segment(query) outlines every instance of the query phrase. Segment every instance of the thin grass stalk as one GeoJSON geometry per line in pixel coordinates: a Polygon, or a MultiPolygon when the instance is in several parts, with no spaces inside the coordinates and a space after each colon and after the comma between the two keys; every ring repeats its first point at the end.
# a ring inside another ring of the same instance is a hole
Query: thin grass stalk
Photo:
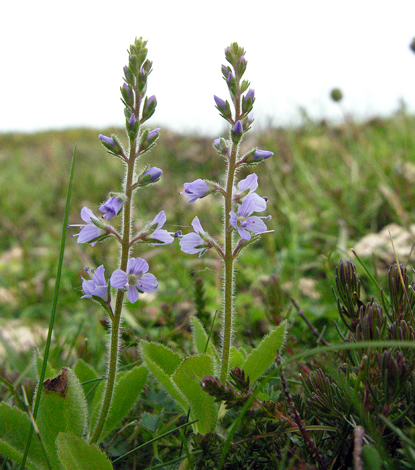
{"type": "MultiPolygon", "coordinates": [[[[63,261],[66,239],[66,235],[68,223],[69,211],[74,173],[76,153],[76,146],[75,146],[71,163],[70,174],[65,209],[62,232],[59,258],[53,299],[49,326],[45,349],[42,366],[35,398],[33,409],[33,418],[36,419],[40,403],[42,386],[45,379],[46,371],[53,331],[60,285],[63,261]]],[[[30,448],[31,442],[33,436],[34,428],[30,427],[25,449],[20,467],[20,470],[24,470],[30,448]]]]}

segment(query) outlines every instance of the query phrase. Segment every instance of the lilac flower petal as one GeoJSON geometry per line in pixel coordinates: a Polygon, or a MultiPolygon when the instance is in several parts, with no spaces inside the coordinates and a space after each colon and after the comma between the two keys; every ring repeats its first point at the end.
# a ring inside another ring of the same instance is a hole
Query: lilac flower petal
{"type": "Polygon", "coordinates": [[[239,182],[238,184],[238,188],[240,192],[247,191],[249,188],[250,192],[254,192],[258,187],[258,176],[254,173],[248,176],[244,179],[239,182]]]}
{"type": "Polygon", "coordinates": [[[254,202],[254,208],[253,212],[261,212],[267,209],[267,200],[261,197],[256,193],[251,193],[245,198],[248,199],[252,199],[254,202]]]}
{"type": "Polygon", "coordinates": [[[193,219],[193,220],[191,225],[196,233],[201,234],[205,234],[205,232],[203,229],[197,216],[193,219]]]}
{"type": "Polygon", "coordinates": [[[172,243],[174,241],[174,237],[166,230],[162,229],[161,230],[157,230],[152,233],[149,238],[158,240],[161,243],[151,243],[151,245],[163,245],[172,243]]]}
{"type": "Polygon", "coordinates": [[[107,300],[108,294],[108,290],[107,286],[96,286],[92,294],[93,295],[102,298],[103,300],[107,300]]]}
{"type": "Polygon", "coordinates": [[[254,212],[255,202],[251,199],[247,197],[243,201],[242,205],[238,205],[238,217],[247,217],[251,215],[254,212]]]}
{"type": "Polygon", "coordinates": [[[230,214],[230,223],[236,230],[237,226],[237,217],[234,211],[232,211],[228,214],[230,214]]]}
{"type": "Polygon", "coordinates": [[[181,250],[185,253],[190,254],[196,254],[203,250],[202,246],[205,244],[204,240],[196,233],[190,233],[185,235],[181,238],[179,242],[181,250]]]}
{"type": "Polygon", "coordinates": [[[238,232],[241,238],[249,241],[251,239],[251,235],[245,228],[241,227],[237,227],[238,232]]]}
{"type": "Polygon", "coordinates": [[[163,210],[159,212],[150,224],[150,227],[156,224],[157,224],[157,226],[156,230],[159,230],[163,226],[166,221],[166,216],[164,210],[163,210]]]}
{"type": "Polygon", "coordinates": [[[133,286],[129,286],[127,292],[127,296],[128,300],[132,303],[134,303],[138,300],[139,296],[137,289],[134,285],[133,286]]]}
{"type": "Polygon", "coordinates": [[[120,269],[116,269],[112,274],[110,279],[110,283],[112,287],[119,289],[123,289],[126,285],[128,281],[128,277],[126,273],[120,269]]]}
{"type": "Polygon", "coordinates": [[[87,223],[91,223],[91,217],[95,217],[93,213],[89,208],[85,207],[83,207],[81,211],[81,219],[87,223]]]}
{"type": "Polygon", "coordinates": [[[244,224],[244,228],[252,232],[258,233],[262,233],[266,231],[267,231],[267,227],[265,223],[262,221],[260,217],[256,216],[252,216],[247,218],[244,224]]]}
{"type": "Polygon", "coordinates": [[[157,291],[159,287],[158,282],[156,278],[153,274],[149,273],[146,273],[138,279],[135,286],[140,291],[149,293],[157,291]]]}
{"type": "Polygon", "coordinates": [[[148,271],[149,267],[148,263],[144,260],[140,258],[135,259],[131,257],[128,261],[127,266],[127,271],[128,275],[134,275],[138,276],[148,271]]]}
{"type": "Polygon", "coordinates": [[[94,275],[94,279],[97,285],[103,286],[106,285],[105,274],[104,276],[105,268],[101,265],[95,270],[94,275]]]}
{"type": "MultiPolygon", "coordinates": [[[[105,231],[99,228],[93,224],[89,224],[84,227],[81,230],[78,237],[77,242],[78,243],[87,243],[95,239],[104,234],[105,234],[105,231]]],[[[92,242],[91,245],[93,246],[92,242]]]]}

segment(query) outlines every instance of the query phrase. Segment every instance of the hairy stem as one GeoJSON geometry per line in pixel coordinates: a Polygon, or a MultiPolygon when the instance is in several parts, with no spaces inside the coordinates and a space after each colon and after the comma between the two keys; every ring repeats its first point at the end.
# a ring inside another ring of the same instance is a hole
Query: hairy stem
{"type": "MultiPolygon", "coordinates": [[[[114,316],[111,326],[108,369],[106,387],[98,421],[91,439],[91,443],[97,443],[104,427],[106,422],[112,401],[117,372],[119,349],[119,334],[124,295],[124,291],[120,289],[117,293],[115,305],[114,316]]],[[[125,194],[126,198],[123,210],[122,235],[122,239],[120,247],[120,262],[119,269],[126,272],[130,249],[132,194],[132,186],[136,156],[134,150],[127,164],[125,183],[125,194]]]]}

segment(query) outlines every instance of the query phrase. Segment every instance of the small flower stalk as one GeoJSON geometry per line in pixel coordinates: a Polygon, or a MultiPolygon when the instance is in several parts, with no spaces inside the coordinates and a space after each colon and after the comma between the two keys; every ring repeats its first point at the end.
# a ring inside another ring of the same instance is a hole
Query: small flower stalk
{"type": "Polygon", "coordinates": [[[172,243],[176,237],[162,228],[167,219],[163,210],[139,234],[133,234],[133,201],[136,191],[158,181],[162,175],[162,169],[146,166],[142,172],[136,172],[136,165],[140,157],[155,145],[160,133],[160,127],[153,130],[141,128],[141,125],[153,115],[157,106],[156,95],[147,96],[147,80],[152,68],[152,62],[147,59],[146,41],[139,38],[130,46],[128,63],[124,68],[124,82],[120,88],[122,101],[125,107],[124,112],[128,145],[124,147],[116,135],[107,136],[100,134],[98,137],[107,152],[122,159],[125,165],[125,177],[121,193],[111,193],[109,198],[98,207],[102,214],[99,218],[86,206],[81,211],[81,218],[85,224],[71,226],[80,228],[80,232],[75,235],[78,243],[88,243],[92,246],[108,238],[115,238],[119,244],[119,265],[106,279],[104,265],[94,269],[84,268],[90,279],[82,277],[83,298],[92,300],[102,305],[110,320],[110,342],[108,350],[109,357],[106,386],[100,413],[97,423],[90,440],[92,444],[97,443],[104,428],[110,408],[116,379],[119,350],[120,325],[125,297],[134,305],[142,294],[156,292],[159,287],[156,276],[149,272],[150,267],[143,258],[131,256],[140,242],[152,245],[166,245],[172,243]]]}
{"type": "Polygon", "coordinates": [[[221,157],[226,159],[226,177],[223,185],[213,182],[200,179],[184,184],[184,190],[181,194],[191,203],[214,193],[220,194],[223,199],[223,244],[219,243],[204,231],[198,217],[192,221],[193,232],[180,236],[180,247],[183,252],[201,257],[212,247],[223,261],[223,305],[222,320],[223,334],[220,381],[226,383],[228,376],[229,362],[232,339],[232,328],[234,309],[233,301],[234,295],[234,263],[242,249],[251,243],[259,239],[262,234],[270,232],[265,222],[271,216],[256,214],[267,210],[267,198],[257,194],[258,176],[254,173],[237,182],[237,172],[242,167],[263,162],[274,154],[266,150],[253,149],[240,156],[240,148],[245,135],[249,130],[253,121],[252,111],[255,100],[255,90],[249,87],[250,83],[242,78],[247,66],[244,49],[234,43],[224,51],[228,65],[221,65],[221,71],[230,95],[229,101],[214,94],[215,105],[220,114],[230,125],[228,138],[220,137],[214,140],[213,146],[221,157]]]}

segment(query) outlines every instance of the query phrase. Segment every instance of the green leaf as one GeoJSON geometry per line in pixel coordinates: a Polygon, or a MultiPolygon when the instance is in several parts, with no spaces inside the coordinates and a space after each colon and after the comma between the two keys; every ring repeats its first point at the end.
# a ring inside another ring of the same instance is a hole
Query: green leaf
{"type": "Polygon", "coordinates": [[[78,359],[76,363],[74,364],[73,369],[74,372],[78,378],[83,388],[84,393],[89,407],[92,405],[93,399],[99,382],[93,380],[98,380],[99,376],[98,374],[92,366],[88,364],[82,359],[78,359]],[[84,383],[89,381],[90,383],[84,383]],[[90,381],[95,381],[91,382],[90,381]]]}
{"type": "Polygon", "coordinates": [[[370,445],[365,445],[362,449],[362,455],[364,463],[364,468],[367,468],[373,470],[382,470],[383,467],[382,460],[378,452],[375,447],[376,446],[370,445]]]}
{"type": "Polygon", "coordinates": [[[157,379],[171,396],[180,404],[185,412],[187,412],[187,406],[186,401],[174,384],[171,379],[172,375],[183,361],[179,355],[171,350],[160,344],[141,341],[140,346],[141,355],[146,365],[150,371],[157,379]]]}
{"type": "Polygon", "coordinates": [[[207,375],[214,375],[214,361],[212,357],[206,354],[198,356],[193,356],[186,359],[183,362],[172,376],[173,381],[186,398],[187,402],[190,407],[190,420],[199,419],[199,421],[193,425],[194,430],[204,435],[215,430],[218,416],[218,405],[214,402],[215,398],[209,395],[205,392],[200,384],[201,379],[207,375]]]}
{"type": "Polygon", "coordinates": [[[87,424],[87,409],[85,397],[80,382],[72,370],[68,368],[64,368],[56,378],[44,382],[41,392],[42,394],[36,422],[44,445],[47,451],[54,470],[62,468],[59,462],[55,441],[60,432],[65,432],[75,435],[82,436],[87,424]]]}
{"type": "Polygon", "coordinates": [[[143,389],[148,377],[148,372],[144,365],[141,366],[137,366],[127,372],[122,374],[117,380],[115,387],[110,410],[104,427],[99,439],[100,443],[110,432],[116,428],[129,412],[137,400],[143,389]]]}
{"type": "MultiPolygon", "coordinates": [[[[5,403],[0,403],[0,454],[10,459],[15,462],[21,463],[29,431],[32,426],[29,416],[22,411],[16,408],[10,406],[5,403]]],[[[30,450],[26,464],[26,467],[30,469],[47,470],[48,466],[43,450],[38,439],[34,439],[31,444],[30,450]]]]}
{"type": "Polygon", "coordinates": [[[284,321],[272,332],[268,335],[264,337],[258,347],[252,350],[243,363],[241,368],[245,371],[246,375],[249,376],[252,384],[272,365],[278,352],[284,344],[286,333],[286,327],[287,323],[284,321]]]}
{"type": "Polygon", "coordinates": [[[191,321],[193,326],[192,330],[192,334],[194,343],[196,350],[199,355],[206,353],[213,357],[215,364],[215,370],[219,362],[219,356],[210,338],[209,343],[208,342],[208,336],[201,322],[197,317],[193,317],[191,321]]]}
{"type": "MultiPolygon", "coordinates": [[[[36,351],[36,372],[38,380],[41,375],[42,368],[43,364],[43,359],[39,354],[37,350],[36,351]]],[[[45,374],[44,378],[52,378],[56,376],[57,375],[57,371],[51,366],[49,362],[48,362],[46,366],[45,374]]]]}
{"type": "Polygon", "coordinates": [[[65,470],[112,470],[113,468],[111,463],[103,452],[94,445],[88,443],[80,437],[75,436],[71,434],[59,433],[56,442],[59,458],[65,470]]]}
{"type": "Polygon", "coordinates": [[[242,365],[245,359],[244,355],[237,349],[233,346],[232,345],[230,352],[229,370],[231,370],[236,367],[238,367],[242,368],[242,365]]]}

